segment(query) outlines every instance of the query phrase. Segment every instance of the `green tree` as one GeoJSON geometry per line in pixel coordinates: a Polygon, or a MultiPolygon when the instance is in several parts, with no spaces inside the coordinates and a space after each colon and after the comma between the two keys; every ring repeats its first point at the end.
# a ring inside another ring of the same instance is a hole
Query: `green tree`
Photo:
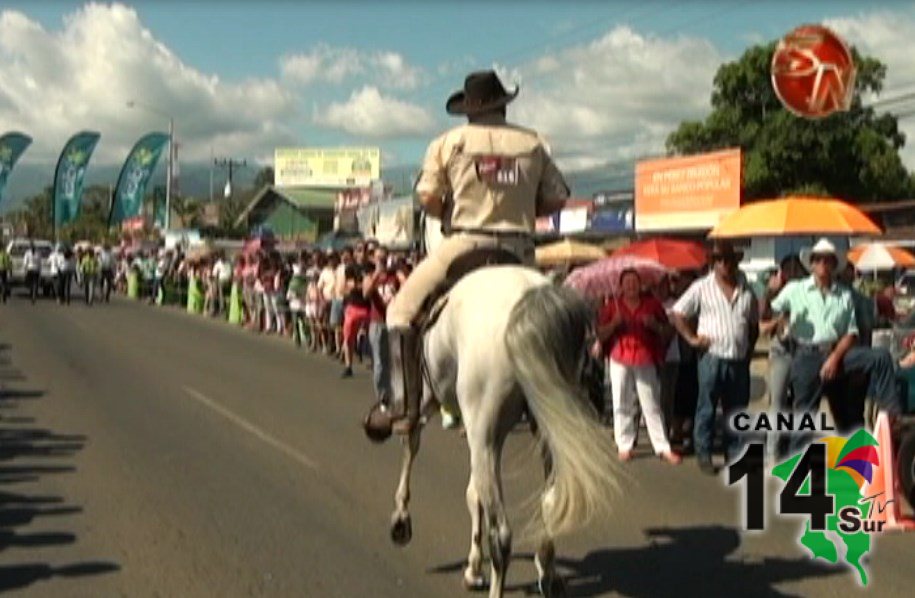
{"type": "Polygon", "coordinates": [[[61,227],[60,238],[70,242],[75,242],[83,240],[88,240],[95,243],[102,242],[110,239],[107,223],[110,200],[110,190],[107,186],[95,185],[84,189],[80,209],[77,218],[61,227]]]}
{"type": "Polygon", "coordinates": [[[801,192],[829,195],[857,202],[899,199],[913,193],[912,178],[900,159],[899,151],[906,142],[894,116],[887,114],[877,115],[873,109],[862,105],[860,98],[864,92],[881,92],[887,68],[876,59],[853,52],[858,71],[855,96],[850,111],[817,120],[797,117],[783,108],[773,89],[769,70],[776,43],[750,47],[737,61],[721,65],[714,79],[711,99],[712,111],[704,121],[685,121],[667,138],[667,150],[672,154],[689,154],[739,146],[744,152],[743,190],[745,199],[766,198],[801,192]]]}
{"type": "Polygon", "coordinates": [[[19,210],[16,220],[24,226],[27,235],[34,238],[51,239],[53,235],[52,212],[52,189],[49,185],[40,193],[25,200],[23,208],[19,210]]]}
{"type": "Polygon", "coordinates": [[[170,200],[171,204],[171,210],[180,221],[181,226],[189,228],[197,228],[200,224],[201,211],[202,207],[199,201],[194,198],[177,195],[173,195],[170,200]]]}

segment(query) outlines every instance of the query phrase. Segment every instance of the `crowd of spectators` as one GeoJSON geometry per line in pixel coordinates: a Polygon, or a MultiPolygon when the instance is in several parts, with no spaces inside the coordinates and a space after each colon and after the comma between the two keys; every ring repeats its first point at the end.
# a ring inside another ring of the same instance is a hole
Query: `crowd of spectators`
{"type": "Polygon", "coordinates": [[[385,321],[386,308],[418,259],[417,252],[391,251],[375,242],[367,241],[338,249],[315,249],[283,254],[273,248],[240,253],[231,259],[222,251],[195,253],[176,250],[137,251],[119,258],[115,279],[117,288],[128,295],[161,305],[181,305],[191,312],[229,320],[253,332],[286,337],[313,352],[320,352],[342,363],[342,378],[353,377],[354,362],[372,362],[376,391],[380,398],[387,398],[390,390],[383,387],[388,360],[385,321]]]}
{"type": "MultiPolygon", "coordinates": [[[[607,374],[602,381],[603,415],[613,426],[613,435],[622,460],[632,459],[641,421],[656,455],[674,465],[683,453],[696,451],[702,469],[712,472],[710,453],[722,426],[716,425],[716,411],[722,401],[725,411],[748,406],[750,369],[761,312],[787,282],[807,276],[796,255],[785,259],[761,293],[753,292],[737,266],[741,256],[728,247],[713,250],[708,270],[675,272],[648,286],[633,269],[622,274],[620,295],[608,298],[597,311],[595,355],[607,374]]],[[[371,365],[377,398],[387,401],[392,391],[385,387],[389,362],[385,310],[420,257],[414,252],[392,251],[369,240],[335,250],[304,250],[290,255],[269,249],[241,253],[231,259],[221,252],[194,255],[178,251],[142,251],[116,259],[115,285],[124,292],[160,305],[175,304],[212,318],[224,318],[255,333],[288,337],[296,344],[341,363],[341,377],[351,378],[356,361],[371,365]]],[[[786,407],[787,364],[778,335],[764,328],[769,348],[768,384],[774,407],[786,407]]],[[[855,290],[862,345],[867,345],[876,317],[889,317],[878,293],[872,302],[855,290]]],[[[730,457],[739,447],[723,429],[723,446],[730,457]]]]}

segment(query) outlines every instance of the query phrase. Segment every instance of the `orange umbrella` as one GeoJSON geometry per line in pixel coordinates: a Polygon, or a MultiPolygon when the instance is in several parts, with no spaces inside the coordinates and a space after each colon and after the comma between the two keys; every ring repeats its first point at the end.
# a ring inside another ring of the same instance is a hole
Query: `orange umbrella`
{"type": "Polygon", "coordinates": [[[904,249],[898,247],[885,245],[877,243],[856,246],[848,252],[848,259],[861,271],[889,270],[897,267],[904,268],[910,268],[915,267],[915,256],[904,249]]]}
{"type": "Polygon", "coordinates": [[[647,258],[655,261],[670,269],[681,270],[699,269],[705,266],[707,262],[707,256],[704,247],[697,242],[662,238],[656,238],[643,241],[635,242],[618,249],[613,253],[614,257],[626,255],[647,258]]]}
{"type": "Polygon", "coordinates": [[[763,236],[810,235],[820,235],[881,234],[882,230],[861,211],[848,203],[833,199],[822,199],[806,197],[791,197],[782,199],[750,203],[724,217],[708,236],[715,238],[729,238],[763,236]]]}

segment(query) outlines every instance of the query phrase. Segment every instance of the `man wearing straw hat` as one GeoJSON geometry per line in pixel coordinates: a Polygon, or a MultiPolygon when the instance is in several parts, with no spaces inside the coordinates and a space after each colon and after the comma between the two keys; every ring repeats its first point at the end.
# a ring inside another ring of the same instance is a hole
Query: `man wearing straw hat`
{"type": "Polygon", "coordinates": [[[537,133],[506,122],[506,106],[517,96],[518,90],[507,92],[494,71],[474,72],[466,77],[463,90],[454,93],[446,102],[446,111],[451,115],[468,117],[468,123],[454,128],[435,139],[429,146],[415,190],[426,212],[435,217],[446,217],[442,228],[450,233],[409,276],[388,308],[386,319],[391,350],[391,374],[394,410],[375,405],[365,421],[366,434],[377,441],[388,436],[396,419],[394,430],[402,434],[409,433],[417,423],[422,389],[418,360],[419,333],[414,324],[427,301],[445,280],[450,266],[459,258],[477,249],[503,249],[515,255],[519,261],[533,265],[534,249],[532,237],[536,217],[560,211],[569,195],[569,189],[549,153],[547,146],[537,133]],[[451,197],[450,205],[444,206],[446,197],[451,197]]]}
{"type": "MultiPolygon", "coordinates": [[[[856,345],[859,330],[855,315],[855,304],[849,287],[837,283],[836,275],[844,266],[844,257],[828,239],[822,238],[811,248],[801,250],[800,260],[811,276],[788,283],[771,304],[772,311],[779,316],[779,325],[787,328],[792,354],[789,382],[793,392],[793,403],[797,412],[816,413],[825,390],[849,373],[858,371],[869,375],[868,396],[891,415],[899,413],[899,399],[896,387],[892,357],[886,349],[874,349],[856,345]]],[[[793,434],[790,441],[790,452],[796,452],[811,440],[809,435],[793,434]]]]}

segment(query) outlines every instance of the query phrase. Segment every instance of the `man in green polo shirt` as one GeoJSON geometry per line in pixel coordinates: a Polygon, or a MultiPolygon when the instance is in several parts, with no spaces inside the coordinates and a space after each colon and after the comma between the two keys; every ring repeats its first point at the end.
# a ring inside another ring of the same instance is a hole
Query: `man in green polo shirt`
{"type": "MultiPolygon", "coordinates": [[[[869,375],[868,394],[883,409],[892,415],[899,413],[899,399],[895,383],[893,359],[887,350],[857,346],[856,342],[859,331],[855,315],[855,303],[849,288],[836,282],[834,275],[845,262],[828,239],[821,239],[811,249],[801,252],[801,261],[812,275],[787,284],[771,304],[772,310],[788,328],[794,351],[788,380],[794,394],[794,407],[797,412],[817,412],[825,388],[835,383],[850,372],[861,371],[869,375]]],[[[794,453],[810,440],[808,435],[794,434],[791,439],[791,448],[794,453]]]]}

